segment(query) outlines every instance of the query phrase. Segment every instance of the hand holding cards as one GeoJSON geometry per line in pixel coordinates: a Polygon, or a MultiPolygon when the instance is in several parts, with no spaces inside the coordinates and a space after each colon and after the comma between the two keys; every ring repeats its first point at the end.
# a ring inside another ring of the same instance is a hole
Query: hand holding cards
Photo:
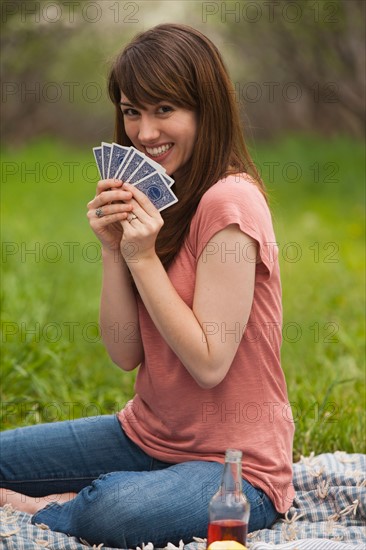
{"type": "Polygon", "coordinates": [[[140,151],[133,147],[127,147],[114,143],[111,144],[102,142],[101,146],[92,148],[101,179],[115,178],[131,184],[144,193],[159,211],[163,210],[179,201],[171,189],[171,187],[175,181],[167,175],[164,168],[140,151]]]}

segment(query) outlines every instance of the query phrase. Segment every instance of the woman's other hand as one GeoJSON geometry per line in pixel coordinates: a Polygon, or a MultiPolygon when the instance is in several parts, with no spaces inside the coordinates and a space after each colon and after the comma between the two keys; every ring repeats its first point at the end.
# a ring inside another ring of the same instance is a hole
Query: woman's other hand
{"type": "Polygon", "coordinates": [[[108,179],[106,180],[100,180],[97,185],[96,196],[87,204],[88,212],[87,214],[91,228],[101,243],[103,247],[111,251],[119,250],[121,241],[123,234],[123,222],[126,222],[128,216],[131,216],[133,205],[129,202],[132,198],[132,191],[124,189],[122,180],[108,179]]]}
{"type": "Polygon", "coordinates": [[[155,249],[156,238],[164,223],[163,219],[158,211],[146,195],[133,186],[128,184],[124,184],[122,189],[124,189],[132,195],[126,206],[130,206],[131,209],[127,217],[122,220],[123,233],[121,241],[121,253],[127,263],[134,262],[147,258],[151,258],[156,254],[155,249]]]}

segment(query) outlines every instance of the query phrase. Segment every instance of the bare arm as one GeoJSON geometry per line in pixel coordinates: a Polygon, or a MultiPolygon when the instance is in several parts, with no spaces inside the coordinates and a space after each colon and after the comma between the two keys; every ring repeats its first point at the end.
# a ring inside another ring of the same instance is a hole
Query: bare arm
{"type": "Polygon", "coordinates": [[[125,371],[132,370],[143,361],[143,350],[139,328],[138,313],[136,299],[130,281],[128,269],[123,258],[120,254],[111,253],[103,250],[103,277],[100,312],[100,324],[103,341],[112,360],[125,371]]]}
{"type": "MultiPolygon", "coordinates": [[[[242,335],[250,313],[254,292],[255,268],[255,257],[252,261],[244,260],[236,262],[235,255],[228,255],[224,262],[220,254],[206,256],[207,261],[198,260],[193,308],[189,308],[175,290],[154,249],[154,236],[161,229],[162,221],[160,215],[147,199],[138,190],[134,190],[134,213],[139,217],[130,224],[123,222],[124,234],[122,241],[126,245],[133,242],[139,249],[138,261],[128,264],[141,297],[155,325],[165,340],[198,384],[204,388],[213,387],[222,381],[229,369],[239,345],[240,338],[223,338],[223,330],[230,330],[235,324],[242,335]]],[[[255,241],[241,231],[237,225],[231,225],[216,234],[206,247],[221,249],[224,243],[229,251],[239,244],[242,250],[250,244],[255,245],[255,241]],[[219,246],[212,247],[213,242],[219,246]]]]}
{"type": "Polygon", "coordinates": [[[131,198],[132,194],[122,188],[122,182],[113,179],[99,181],[97,187],[95,198],[88,203],[88,218],[92,229],[102,244],[103,274],[100,315],[100,324],[103,341],[112,360],[124,370],[132,370],[143,360],[143,350],[139,328],[137,305],[125,260],[121,254],[120,247],[123,231],[121,223],[131,214],[131,205],[125,203],[131,198]],[[101,216],[97,216],[97,210],[102,212],[101,216]]]}
{"type": "MultiPolygon", "coordinates": [[[[154,323],[168,344],[199,385],[205,388],[213,387],[222,381],[228,371],[236,353],[250,313],[254,291],[255,262],[242,261],[236,263],[234,255],[228,255],[226,261],[222,262],[221,254],[207,255],[207,261],[198,260],[194,301],[192,311],[182,300],[172,285],[158,257],[142,260],[130,268],[142,299],[154,323]]],[[[227,245],[228,250],[232,249],[238,241],[242,251],[250,243],[255,243],[252,239],[240,231],[237,226],[232,225],[217,233],[207,246],[214,241],[220,250],[223,242],[227,245]]]]}

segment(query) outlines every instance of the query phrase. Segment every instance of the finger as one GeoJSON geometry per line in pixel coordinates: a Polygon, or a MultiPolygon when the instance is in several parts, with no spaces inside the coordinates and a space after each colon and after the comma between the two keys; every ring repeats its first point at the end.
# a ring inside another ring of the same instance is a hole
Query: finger
{"type": "Polygon", "coordinates": [[[98,181],[97,188],[97,194],[99,194],[110,189],[121,187],[122,187],[123,182],[119,179],[109,178],[111,179],[107,179],[98,181]]]}
{"type": "Polygon", "coordinates": [[[132,225],[135,221],[139,221],[136,217],[136,220],[129,221],[127,216],[127,218],[120,219],[120,223],[122,227],[124,235],[125,235],[126,239],[128,239],[132,237],[135,233],[136,226],[132,225]]]}
{"type": "Polygon", "coordinates": [[[127,214],[131,213],[133,207],[131,204],[121,203],[116,203],[112,204],[109,204],[102,207],[94,208],[89,209],[87,216],[91,219],[94,218],[104,218],[114,214],[123,212],[127,214]]]}
{"type": "Polygon", "coordinates": [[[128,214],[127,212],[118,212],[101,218],[95,217],[97,216],[92,217],[88,215],[90,224],[92,228],[96,231],[109,225],[118,222],[122,224],[123,221],[126,221],[128,214]]]}
{"type": "Polygon", "coordinates": [[[152,217],[156,217],[159,213],[159,212],[150,200],[146,196],[146,195],[136,188],[137,187],[126,183],[123,184],[123,189],[131,192],[134,198],[142,209],[148,214],[152,217]]]}
{"type": "Polygon", "coordinates": [[[89,209],[95,209],[111,203],[117,201],[121,201],[125,202],[130,200],[132,197],[132,192],[119,188],[114,190],[104,191],[99,194],[93,199],[87,205],[89,209]]]}
{"type": "MultiPolygon", "coordinates": [[[[130,205],[131,207],[131,213],[134,214],[141,222],[146,223],[150,220],[151,220],[152,216],[147,213],[139,204],[134,198],[131,198],[126,204],[130,205]]],[[[129,222],[131,218],[131,214],[127,218],[129,222]]]]}

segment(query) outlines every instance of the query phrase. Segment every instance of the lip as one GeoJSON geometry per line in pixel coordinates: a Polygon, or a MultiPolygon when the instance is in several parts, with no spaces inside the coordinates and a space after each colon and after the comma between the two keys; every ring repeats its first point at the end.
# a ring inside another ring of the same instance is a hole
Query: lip
{"type": "MultiPolygon", "coordinates": [[[[174,148],[174,143],[171,148],[161,154],[157,156],[155,155],[153,156],[147,152],[146,147],[145,148],[145,153],[148,157],[157,162],[160,162],[164,160],[171,152],[174,148]]],[[[167,144],[162,144],[160,145],[154,145],[154,147],[157,147],[162,146],[167,144]]]]}

